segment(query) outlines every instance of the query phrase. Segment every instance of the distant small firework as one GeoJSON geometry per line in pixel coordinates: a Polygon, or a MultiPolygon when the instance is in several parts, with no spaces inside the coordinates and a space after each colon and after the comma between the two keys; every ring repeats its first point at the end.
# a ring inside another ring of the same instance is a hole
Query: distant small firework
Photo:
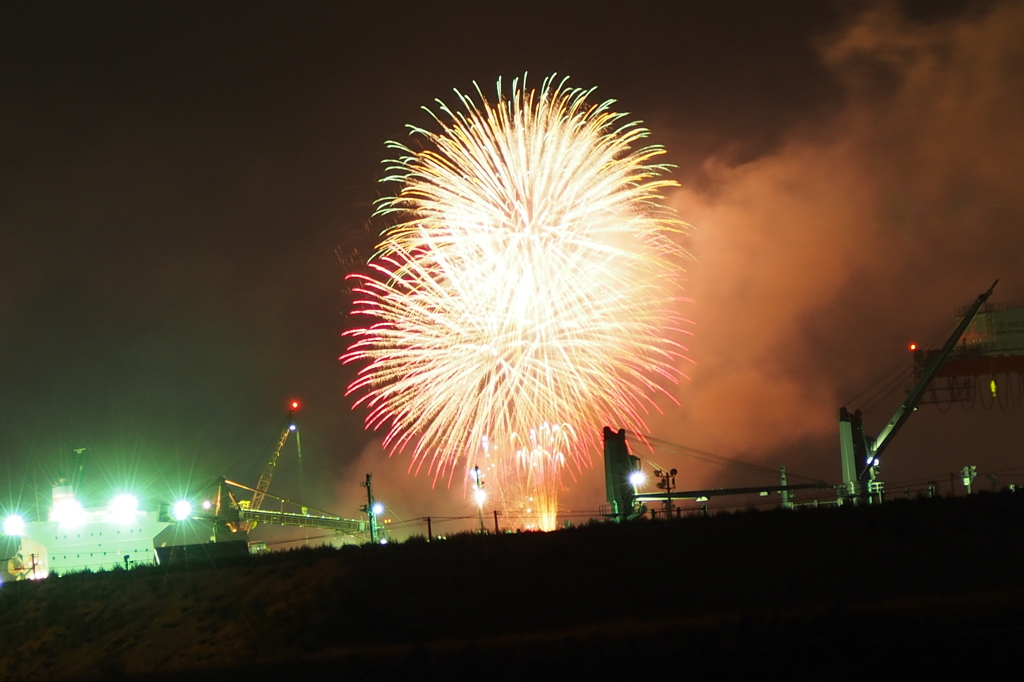
{"type": "Polygon", "coordinates": [[[419,150],[389,141],[398,158],[389,161],[386,181],[399,183],[397,195],[379,201],[376,215],[398,219],[384,230],[368,275],[357,274],[355,313],[371,318],[369,325],[346,332],[355,339],[341,360],[366,363],[347,390],[368,408],[367,428],[388,430],[383,443],[393,453],[412,446],[412,470],[419,472],[425,461],[434,478],[451,477],[460,463],[470,469],[488,458],[507,505],[511,494],[534,497],[544,528],[553,528],[562,471],[570,462],[578,471],[590,463],[591,452],[600,445],[601,426],[611,424],[642,432],[656,396],[678,380],[685,349],[674,338],[685,332],[679,310],[684,254],[671,238],[686,228],[662,204],[661,191],[676,184],[662,177],[667,167],[652,161],[664,151],[658,146],[633,147],[650,133],[611,109],[612,101],[588,104],[591,91],[572,88],[551,76],[535,91],[516,78],[507,97],[499,80],[494,104],[477,89],[478,102],[456,91],[461,111],[438,102],[437,132],[411,127],[424,143],[419,150]]]}
{"type": "Polygon", "coordinates": [[[508,450],[510,454],[499,459],[497,465],[502,500],[512,513],[525,513],[526,527],[534,526],[547,530],[555,529],[556,523],[558,493],[562,486],[561,473],[574,447],[578,447],[580,442],[576,437],[574,429],[568,424],[552,425],[546,423],[526,434],[513,434],[511,446],[508,450]]]}

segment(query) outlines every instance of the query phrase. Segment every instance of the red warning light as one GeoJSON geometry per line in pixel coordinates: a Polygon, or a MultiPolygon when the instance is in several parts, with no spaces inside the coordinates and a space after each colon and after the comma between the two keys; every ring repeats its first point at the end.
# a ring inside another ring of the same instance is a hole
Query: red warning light
{"type": "Polygon", "coordinates": [[[915,343],[911,343],[909,347],[909,348],[911,351],[915,351],[917,348],[917,344],[915,343]]]}
{"type": "Polygon", "coordinates": [[[290,406],[293,412],[299,408],[299,403],[297,400],[293,400],[292,402],[291,400],[290,406]]]}

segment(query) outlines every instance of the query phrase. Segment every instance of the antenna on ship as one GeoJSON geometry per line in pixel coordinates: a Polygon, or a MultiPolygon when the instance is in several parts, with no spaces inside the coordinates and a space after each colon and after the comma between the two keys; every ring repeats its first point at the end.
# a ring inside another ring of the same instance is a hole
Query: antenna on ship
{"type": "Polygon", "coordinates": [[[84,468],[85,454],[88,448],[84,447],[72,447],[70,454],[61,459],[57,479],[53,485],[54,489],[61,488],[59,496],[78,496],[81,491],[84,478],[84,468]]]}

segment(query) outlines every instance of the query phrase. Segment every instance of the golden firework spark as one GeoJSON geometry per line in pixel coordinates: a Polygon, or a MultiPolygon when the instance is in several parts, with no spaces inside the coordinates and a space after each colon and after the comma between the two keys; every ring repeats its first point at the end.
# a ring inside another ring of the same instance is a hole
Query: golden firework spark
{"type": "MultiPolygon", "coordinates": [[[[675,341],[684,330],[679,310],[684,254],[672,237],[687,227],[663,206],[661,193],[674,183],[663,177],[667,166],[654,162],[664,149],[640,144],[649,131],[611,110],[612,101],[590,104],[591,91],[572,88],[551,76],[536,91],[515,79],[507,96],[499,80],[494,104],[477,89],[477,100],[456,91],[461,110],[439,103],[435,131],[411,127],[423,144],[418,149],[390,141],[396,153],[384,181],[398,183],[398,193],[379,202],[376,214],[392,220],[370,262],[371,274],[358,274],[356,312],[371,322],[346,333],[355,338],[341,360],[365,363],[347,390],[368,408],[366,427],[386,430],[385,445],[393,453],[411,446],[415,472],[426,462],[434,478],[452,476],[460,462],[471,468],[484,447],[509,460],[502,472],[522,471],[523,454],[581,468],[588,465],[603,425],[612,423],[641,433],[656,396],[678,380],[685,348],[675,341]],[[539,454],[551,434],[537,436],[558,424],[558,453],[539,454]]],[[[555,474],[544,474],[547,489],[555,474]]]]}

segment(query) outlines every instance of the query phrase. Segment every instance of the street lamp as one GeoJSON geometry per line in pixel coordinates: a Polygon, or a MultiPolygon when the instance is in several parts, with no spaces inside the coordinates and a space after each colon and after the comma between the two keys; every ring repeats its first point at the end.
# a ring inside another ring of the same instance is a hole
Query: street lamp
{"type": "Polygon", "coordinates": [[[677,474],[677,470],[673,468],[669,471],[655,470],[654,476],[660,479],[657,485],[659,489],[665,490],[666,494],[665,510],[667,518],[671,518],[673,509],[671,494],[675,486],[675,478],[677,474]]]}
{"type": "Polygon", "coordinates": [[[972,484],[977,475],[977,466],[964,466],[961,471],[961,476],[963,484],[966,487],[968,496],[972,493],[972,484]]]}
{"type": "Polygon", "coordinates": [[[629,474],[628,480],[634,489],[634,494],[638,494],[638,489],[643,486],[646,480],[646,474],[641,470],[635,470],[629,474]]]}

